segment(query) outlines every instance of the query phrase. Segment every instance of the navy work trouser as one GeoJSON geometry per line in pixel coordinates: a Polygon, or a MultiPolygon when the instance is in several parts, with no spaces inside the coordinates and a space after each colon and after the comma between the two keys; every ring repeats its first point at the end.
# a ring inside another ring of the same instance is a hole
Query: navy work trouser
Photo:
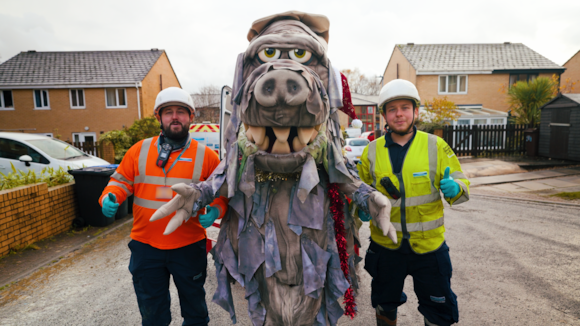
{"type": "Polygon", "coordinates": [[[130,241],[129,246],[131,253],[129,269],[133,276],[133,282],[139,308],[142,318],[142,325],[146,326],[153,325],[169,325],[171,321],[169,284],[171,274],[177,288],[181,310],[181,314],[184,319],[183,325],[206,325],[210,322],[205,297],[204,285],[206,277],[207,260],[206,249],[206,238],[195,243],[181,248],[169,250],[162,250],[135,240],[130,241]]]}
{"type": "Polygon", "coordinates": [[[452,267],[449,255],[449,248],[445,243],[436,251],[425,254],[417,254],[411,251],[408,240],[403,241],[402,246],[407,246],[398,250],[391,250],[381,246],[371,240],[365,259],[365,268],[373,278],[371,285],[371,301],[374,308],[379,304],[386,311],[390,311],[407,302],[407,297],[403,290],[405,278],[409,275],[413,277],[414,290],[418,298],[420,313],[432,323],[443,326],[448,326],[458,321],[457,297],[451,289],[450,282],[452,274],[452,267]]]}

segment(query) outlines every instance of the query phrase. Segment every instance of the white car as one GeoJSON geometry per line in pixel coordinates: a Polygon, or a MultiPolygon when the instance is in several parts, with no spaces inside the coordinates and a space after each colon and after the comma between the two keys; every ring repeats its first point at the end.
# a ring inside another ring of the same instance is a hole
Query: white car
{"type": "Polygon", "coordinates": [[[358,138],[347,138],[346,141],[346,145],[344,149],[345,149],[347,157],[356,163],[357,162],[359,161],[364,149],[370,142],[368,139],[358,138]]]}
{"type": "Polygon", "coordinates": [[[16,169],[24,171],[33,170],[39,173],[46,167],[52,167],[56,169],[62,166],[65,170],[102,165],[110,165],[107,161],[85,153],[69,144],[65,142],[45,136],[32,134],[7,132],[0,132],[0,172],[6,175],[12,171],[11,162],[16,169]]]}

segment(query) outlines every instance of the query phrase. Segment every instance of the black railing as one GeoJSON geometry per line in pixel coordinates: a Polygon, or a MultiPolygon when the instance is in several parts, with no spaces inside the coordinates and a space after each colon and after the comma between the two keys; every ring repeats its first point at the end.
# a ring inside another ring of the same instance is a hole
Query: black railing
{"type": "Polygon", "coordinates": [[[465,125],[445,126],[443,130],[443,138],[451,147],[457,156],[488,156],[501,154],[502,155],[510,155],[523,154],[525,151],[524,130],[530,127],[527,125],[519,125],[509,124],[507,125],[465,125]]]}

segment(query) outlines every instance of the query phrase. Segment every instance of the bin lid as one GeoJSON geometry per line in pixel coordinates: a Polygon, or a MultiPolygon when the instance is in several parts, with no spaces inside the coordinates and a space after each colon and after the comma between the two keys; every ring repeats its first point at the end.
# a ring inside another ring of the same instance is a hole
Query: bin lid
{"type": "Polygon", "coordinates": [[[93,166],[91,167],[86,167],[78,169],[70,170],[68,170],[68,173],[74,176],[75,175],[82,175],[80,174],[89,175],[101,175],[108,176],[112,175],[115,171],[117,167],[99,166],[93,166]]]}

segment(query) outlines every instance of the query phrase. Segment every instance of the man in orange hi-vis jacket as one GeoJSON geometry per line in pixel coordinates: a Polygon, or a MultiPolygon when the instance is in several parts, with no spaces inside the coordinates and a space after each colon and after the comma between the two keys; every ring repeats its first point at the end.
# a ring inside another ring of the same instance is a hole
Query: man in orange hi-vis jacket
{"type": "Polygon", "coordinates": [[[169,283],[171,274],[178,290],[182,316],[184,320],[183,325],[207,325],[209,320],[204,287],[207,266],[206,243],[206,228],[213,224],[215,219],[223,217],[227,208],[227,198],[219,197],[210,205],[206,206],[206,214],[197,214],[186,221],[174,232],[166,235],[163,233],[169,222],[169,218],[150,222],[150,218],[157,209],[172,199],[175,195],[171,188],[172,185],[197,183],[208,178],[219,163],[218,155],[212,150],[192,139],[189,134],[189,127],[193,120],[195,109],[190,95],[180,88],[170,87],[160,92],[156,100],[154,114],[160,122],[162,131],[160,136],[146,139],[136,144],[128,150],[119,166],[99,199],[105,216],[113,217],[119,205],[130,195],[134,195],[133,213],[134,219],[129,246],[131,253],[129,269],[133,276],[133,281],[143,325],[169,325],[171,321],[169,283]]]}

